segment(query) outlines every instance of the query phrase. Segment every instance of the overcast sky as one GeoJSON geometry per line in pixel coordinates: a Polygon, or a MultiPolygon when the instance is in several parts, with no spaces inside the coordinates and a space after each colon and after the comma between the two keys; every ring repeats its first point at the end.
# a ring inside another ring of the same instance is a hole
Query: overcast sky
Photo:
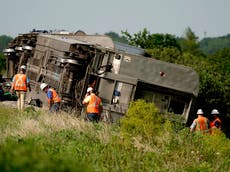
{"type": "Polygon", "coordinates": [[[145,28],[152,33],[168,33],[177,36],[182,36],[186,28],[190,27],[201,40],[204,37],[212,37],[223,36],[230,33],[230,0],[35,0],[0,0],[0,18],[1,22],[0,29],[0,35],[6,35],[14,37],[21,33],[25,33],[30,31],[33,29],[58,30],[62,29],[74,32],[78,30],[82,30],[89,34],[94,34],[96,33],[103,34],[110,31],[113,31],[119,34],[123,31],[127,30],[131,34],[141,31],[145,28]]]}

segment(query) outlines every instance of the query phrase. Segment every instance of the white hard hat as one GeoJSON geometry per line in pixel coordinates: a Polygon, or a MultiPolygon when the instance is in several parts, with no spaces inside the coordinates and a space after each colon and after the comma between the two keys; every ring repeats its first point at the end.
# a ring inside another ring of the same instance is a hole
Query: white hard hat
{"type": "Polygon", "coordinates": [[[45,88],[49,85],[45,83],[42,83],[40,86],[40,88],[43,92],[44,88],[45,88]]]}
{"type": "Polygon", "coordinates": [[[220,113],[219,112],[217,109],[213,109],[211,113],[212,115],[216,115],[220,113]]]}
{"type": "Polygon", "coordinates": [[[203,110],[202,109],[198,109],[197,114],[203,114],[203,110]]]}
{"type": "Polygon", "coordinates": [[[24,65],[23,65],[19,68],[25,70],[26,70],[26,66],[24,65]]]}
{"type": "Polygon", "coordinates": [[[88,87],[87,89],[87,93],[93,91],[93,88],[92,87],[88,87]]]}

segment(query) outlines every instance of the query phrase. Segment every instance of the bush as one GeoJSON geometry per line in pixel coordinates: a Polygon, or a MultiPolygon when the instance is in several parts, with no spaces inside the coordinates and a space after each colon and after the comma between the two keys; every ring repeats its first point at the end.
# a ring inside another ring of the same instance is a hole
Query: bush
{"type": "Polygon", "coordinates": [[[124,118],[121,119],[121,129],[122,133],[126,135],[133,136],[139,135],[146,139],[151,140],[159,133],[161,125],[163,118],[159,115],[159,111],[156,106],[152,103],[148,103],[143,100],[138,100],[131,103],[127,113],[124,118]]]}

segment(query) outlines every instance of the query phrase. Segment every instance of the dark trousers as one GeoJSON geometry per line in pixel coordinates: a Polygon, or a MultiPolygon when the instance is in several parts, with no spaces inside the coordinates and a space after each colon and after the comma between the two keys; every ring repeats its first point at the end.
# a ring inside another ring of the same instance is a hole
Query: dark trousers
{"type": "Polygon", "coordinates": [[[99,120],[99,114],[97,113],[87,113],[87,119],[90,121],[94,122],[98,122],[99,120]]]}
{"type": "Polygon", "coordinates": [[[60,103],[58,102],[54,103],[51,105],[51,106],[49,111],[52,112],[58,112],[59,110],[60,103]]]}

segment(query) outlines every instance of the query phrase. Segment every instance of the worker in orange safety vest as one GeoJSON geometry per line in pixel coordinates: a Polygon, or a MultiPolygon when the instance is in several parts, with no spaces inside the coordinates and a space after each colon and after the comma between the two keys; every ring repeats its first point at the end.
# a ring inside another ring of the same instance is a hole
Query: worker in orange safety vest
{"type": "Polygon", "coordinates": [[[219,117],[220,114],[218,110],[216,109],[214,109],[211,111],[212,119],[210,123],[211,134],[215,134],[220,133],[221,129],[221,121],[219,117]]]}
{"type": "Polygon", "coordinates": [[[18,100],[17,98],[17,102],[18,110],[23,110],[25,104],[25,100],[27,89],[28,87],[29,91],[31,91],[30,82],[29,78],[27,77],[25,73],[26,71],[26,66],[24,65],[22,65],[19,70],[19,73],[14,76],[12,81],[11,90],[10,89],[11,95],[15,90],[18,100]]]}
{"type": "Polygon", "coordinates": [[[57,112],[59,111],[61,99],[60,98],[55,90],[51,88],[49,88],[48,84],[44,83],[43,82],[40,86],[40,89],[46,93],[48,104],[48,108],[50,112],[57,112]]]}
{"type": "Polygon", "coordinates": [[[100,115],[102,111],[102,103],[100,97],[96,96],[93,92],[93,88],[91,87],[90,86],[87,90],[87,93],[82,103],[82,104],[86,104],[87,106],[86,112],[87,114],[87,119],[90,121],[94,122],[98,122],[100,118],[100,115]]]}
{"type": "Polygon", "coordinates": [[[198,109],[197,113],[198,117],[199,118],[194,119],[194,120],[191,126],[190,127],[190,131],[192,132],[194,131],[204,133],[209,133],[209,122],[208,118],[204,117],[204,114],[202,109],[198,109]]]}

